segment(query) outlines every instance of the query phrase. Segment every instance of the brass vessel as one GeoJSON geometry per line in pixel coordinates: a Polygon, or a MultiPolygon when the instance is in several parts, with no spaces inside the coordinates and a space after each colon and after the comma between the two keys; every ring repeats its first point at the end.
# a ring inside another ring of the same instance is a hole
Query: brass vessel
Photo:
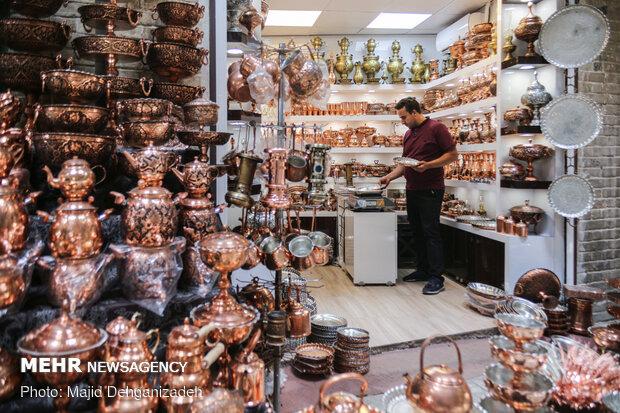
{"type": "Polygon", "coordinates": [[[198,4],[199,3],[192,4],[180,2],[167,1],[158,3],[152,10],[152,18],[156,20],[160,19],[166,26],[178,26],[191,28],[197,25],[199,21],[204,15],[205,7],[198,4]]]}
{"type": "Polygon", "coordinates": [[[17,343],[18,350],[29,360],[34,358],[47,357],[58,359],[77,358],[80,362],[79,366],[81,371],[69,370],[65,372],[52,371],[48,372],[32,372],[33,376],[38,383],[45,384],[61,390],[58,397],[54,399],[54,404],[58,412],[68,412],[67,407],[70,399],[67,393],[67,387],[73,383],[85,377],[87,373],[87,363],[93,361],[99,357],[100,351],[107,338],[107,333],[91,324],[69,316],[68,307],[65,302],[60,316],[52,321],[37,328],[19,339],[17,343]]]}
{"type": "Polygon", "coordinates": [[[376,47],[376,43],[375,39],[371,38],[365,43],[368,54],[363,57],[362,69],[366,76],[368,84],[378,84],[380,79],[374,76],[380,71],[381,65],[379,61],[379,57],[374,53],[376,47]]]}
{"type": "Polygon", "coordinates": [[[412,64],[410,70],[412,74],[412,78],[409,79],[412,84],[417,84],[424,83],[424,79],[425,65],[424,61],[421,59],[421,54],[423,53],[423,49],[421,45],[417,44],[412,51],[416,56],[415,60],[412,64]]]}
{"type": "Polygon", "coordinates": [[[400,56],[399,55],[400,48],[400,44],[396,39],[392,44],[392,49],[393,55],[391,56],[387,65],[387,70],[391,77],[392,83],[397,84],[401,84],[405,82],[405,79],[400,77],[400,75],[404,69],[404,65],[400,56]]]}
{"type": "Polygon", "coordinates": [[[8,19],[0,19],[0,41],[11,49],[19,51],[30,52],[56,53],[62,50],[70,38],[74,28],[63,21],[60,23],[27,18],[10,18],[8,19]]]}
{"type": "Polygon", "coordinates": [[[347,78],[353,69],[352,55],[348,53],[348,49],[350,45],[349,40],[344,36],[338,43],[341,49],[341,53],[336,56],[335,70],[340,76],[338,83],[343,84],[350,84],[351,80],[347,78]]]}
{"type": "Polygon", "coordinates": [[[362,71],[362,66],[361,62],[357,61],[359,62],[355,62],[353,81],[356,85],[358,84],[362,84],[364,80],[364,77],[362,71]]]}
{"type": "Polygon", "coordinates": [[[239,171],[237,175],[237,181],[234,190],[227,192],[225,196],[226,202],[245,208],[248,208],[254,204],[254,200],[250,197],[250,193],[255,171],[257,167],[262,161],[260,158],[247,154],[241,153],[243,154],[236,155],[240,158],[239,171]]]}
{"type": "Polygon", "coordinates": [[[180,79],[191,76],[199,72],[202,66],[208,64],[208,50],[201,48],[197,48],[175,43],[146,43],[141,40],[140,45],[142,51],[142,55],[146,57],[146,61],[150,68],[157,74],[168,79],[175,84],[180,79]]]}
{"type": "Polygon", "coordinates": [[[55,132],[53,133],[43,133],[35,134],[33,138],[34,145],[38,158],[46,165],[52,168],[59,168],[64,162],[73,158],[77,157],[86,161],[91,165],[106,165],[115,151],[116,143],[116,138],[112,136],[106,136],[68,132],[55,132]]]}
{"type": "Polygon", "coordinates": [[[512,52],[516,51],[516,46],[512,43],[513,35],[509,34],[505,36],[504,46],[503,44],[502,50],[506,53],[505,59],[504,57],[503,61],[508,61],[512,59],[513,59],[512,52]]]}
{"type": "Polygon", "coordinates": [[[526,52],[525,56],[537,56],[534,50],[534,41],[537,40],[541,29],[543,25],[543,22],[541,18],[533,15],[532,10],[533,3],[529,2],[528,5],[528,15],[522,19],[514,31],[515,36],[520,40],[527,42],[528,51],[526,52]]]}
{"type": "Polygon", "coordinates": [[[102,132],[108,125],[112,112],[108,109],[95,106],[89,106],[65,104],[55,105],[41,105],[37,103],[35,109],[34,123],[38,125],[39,130],[50,132],[75,132],[91,134],[97,134],[102,132]]]}
{"type": "Polygon", "coordinates": [[[120,343],[120,337],[131,329],[139,327],[142,317],[141,313],[137,312],[132,315],[130,320],[120,316],[106,324],[105,330],[108,334],[108,339],[106,344],[110,353],[114,353],[117,349],[120,343]]]}
{"type": "Polygon", "coordinates": [[[313,49],[311,53],[313,60],[317,61],[326,59],[325,58],[325,52],[320,50],[327,44],[319,37],[317,36],[311,40],[310,43],[312,45],[313,49]]]}

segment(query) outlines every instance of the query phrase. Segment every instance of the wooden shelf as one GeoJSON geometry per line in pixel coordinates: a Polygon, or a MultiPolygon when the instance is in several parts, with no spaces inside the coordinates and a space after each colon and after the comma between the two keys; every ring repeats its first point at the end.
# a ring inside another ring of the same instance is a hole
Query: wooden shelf
{"type": "Polygon", "coordinates": [[[521,135],[524,134],[541,134],[541,127],[539,126],[523,126],[519,125],[516,131],[512,130],[508,130],[508,128],[501,128],[501,136],[521,135]]]}
{"type": "Polygon", "coordinates": [[[528,70],[532,70],[545,65],[550,64],[541,56],[516,56],[509,60],[501,62],[501,69],[507,69],[511,68],[513,69],[528,70]],[[533,66],[531,67],[525,68],[525,66],[533,66]]]}
{"type": "Polygon", "coordinates": [[[548,189],[552,181],[532,181],[514,180],[502,179],[500,185],[503,188],[526,189],[548,189]]]}
{"type": "Polygon", "coordinates": [[[498,101],[498,97],[492,97],[490,98],[443,110],[429,113],[428,116],[433,119],[439,119],[446,118],[451,116],[455,118],[458,117],[464,117],[478,115],[482,116],[484,112],[488,112],[492,110],[491,107],[497,105],[498,101]],[[476,111],[483,111],[483,113],[473,113],[476,111]]]}
{"type": "Polygon", "coordinates": [[[403,148],[401,147],[332,147],[329,154],[402,154],[403,148]]]}

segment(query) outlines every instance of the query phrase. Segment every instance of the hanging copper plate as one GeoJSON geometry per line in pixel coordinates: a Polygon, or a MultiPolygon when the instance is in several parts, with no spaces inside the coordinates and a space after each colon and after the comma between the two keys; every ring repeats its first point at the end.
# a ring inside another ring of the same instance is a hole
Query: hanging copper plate
{"type": "Polygon", "coordinates": [[[561,287],[561,283],[557,276],[552,271],[541,268],[537,268],[529,271],[522,275],[517,282],[514,289],[514,295],[536,303],[541,303],[540,292],[542,292],[546,295],[560,297],[561,287]]]}

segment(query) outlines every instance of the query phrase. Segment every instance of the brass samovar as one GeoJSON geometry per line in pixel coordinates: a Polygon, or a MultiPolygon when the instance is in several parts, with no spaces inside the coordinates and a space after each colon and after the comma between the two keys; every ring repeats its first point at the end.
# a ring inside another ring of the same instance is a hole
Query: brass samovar
{"type": "Polygon", "coordinates": [[[392,48],[393,54],[388,63],[387,68],[388,72],[392,79],[392,84],[402,84],[405,82],[405,78],[399,76],[404,71],[404,65],[400,56],[399,55],[400,48],[400,44],[396,39],[392,44],[392,48]]]}
{"type": "Polygon", "coordinates": [[[326,44],[321,38],[317,36],[310,41],[311,46],[312,45],[313,49],[311,53],[313,60],[317,61],[321,60],[325,60],[325,51],[321,51],[321,50],[326,44]]]}
{"type": "Polygon", "coordinates": [[[373,53],[376,47],[376,41],[372,38],[367,41],[366,46],[368,53],[363,59],[362,70],[366,75],[368,84],[379,84],[380,79],[374,76],[378,73],[381,67],[381,65],[378,59],[378,56],[373,53]]]}
{"type": "Polygon", "coordinates": [[[415,60],[412,64],[410,70],[412,74],[410,81],[413,84],[419,84],[424,82],[425,63],[421,58],[421,54],[423,53],[423,49],[420,44],[416,44],[412,51],[416,56],[415,60]]]}
{"type": "Polygon", "coordinates": [[[340,76],[339,84],[351,84],[351,79],[348,79],[348,76],[352,71],[354,67],[351,54],[348,54],[348,50],[350,43],[348,39],[345,37],[338,42],[338,44],[341,48],[341,54],[338,54],[336,58],[335,69],[340,76]]]}

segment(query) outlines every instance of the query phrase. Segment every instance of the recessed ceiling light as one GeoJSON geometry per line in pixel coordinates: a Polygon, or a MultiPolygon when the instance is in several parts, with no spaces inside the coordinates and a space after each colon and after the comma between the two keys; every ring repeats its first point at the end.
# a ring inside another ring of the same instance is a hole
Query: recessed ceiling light
{"type": "Polygon", "coordinates": [[[390,29],[412,29],[430,17],[433,14],[424,13],[420,14],[416,13],[382,13],[384,12],[378,14],[376,18],[371,23],[366,26],[367,28],[390,29]]]}
{"type": "Polygon", "coordinates": [[[456,85],[453,83],[448,83],[444,85],[446,86],[444,87],[452,87],[456,85]]]}
{"type": "Polygon", "coordinates": [[[408,93],[413,92],[413,89],[407,89],[404,91],[408,93]]]}
{"type": "Polygon", "coordinates": [[[243,50],[242,50],[238,48],[232,48],[227,50],[227,53],[231,55],[239,55],[243,54],[243,50]]]}
{"type": "Polygon", "coordinates": [[[368,90],[368,93],[375,93],[375,90],[371,89],[372,90],[368,90]]]}
{"type": "Polygon", "coordinates": [[[455,118],[455,116],[448,116],[445,118],[451,119],[455,118]]]}
{"type": "Polygon", "coordinates": [[[535,68],[535,66],[531,65],[524,65],[519,68],[522,70],[530,70],[535,68]]]}
{"type": "Polygon", "coordinates": [[[312,27],[318,18],[322,11],[318,10],[270,10],[265,25],[268,26],[287,26],[308,27],[312,27]]]}

